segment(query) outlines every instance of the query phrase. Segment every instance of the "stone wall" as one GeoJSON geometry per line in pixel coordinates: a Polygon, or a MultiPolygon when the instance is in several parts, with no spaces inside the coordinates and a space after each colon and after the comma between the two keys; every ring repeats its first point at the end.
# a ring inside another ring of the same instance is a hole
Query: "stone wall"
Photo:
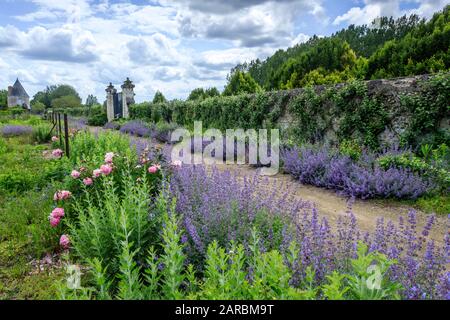
{"type": "MultiPolygon", "coordinates": [[[[401,108],[401,96],[414,94],[420,92],[420,83],[430,79],[430,75],[420,75],[420,76],[375,80],[366,81],[368,97],[381,97],[388,110],[390,120],[384,131],[378,137],[381,145],[387,145],[398,144],[400,137],[408,126],[411,116],[401,108]]],[[[325,142],[333,143],[337,140],[336,133],[340,121],[339,117],[335,115],[333,119],[328,119],[332,125],[328,127],[325,137],[325,142]]],[[[290,113],[287,110],[280,119],[279,122],[282,128],[287,129],[298,124],[290,113]]],[[[441,119],[439,125],[441,129],[450,130],[450,119],[448,116],[441,119]]],[[[305,89],[294,89],[288,91],[291,99],[303,93],[305,89]]],[[[332,102],[328,101],[322,105],[324,114],[335,107],[332,102]]],[[[319,94],[331,87],[317,86],[313,89],[319,94]]],[[[346,84],[338,84],[333,87],[337,89],[343,88],[346,84]]]]}

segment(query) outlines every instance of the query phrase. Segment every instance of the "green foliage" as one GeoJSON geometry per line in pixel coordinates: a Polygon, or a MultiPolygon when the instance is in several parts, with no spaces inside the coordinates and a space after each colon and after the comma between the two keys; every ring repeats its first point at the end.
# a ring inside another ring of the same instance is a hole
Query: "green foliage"
{"type": "Polygon", "coordinates": [[[362,82],[357,81],[349,84],[336,92],[332,99],[336,105],[336,115],[341,117],[337,134],[341,141],[351,139],[356,140],[361,144],[375,149],[379,147],[378,136],[385,130],[386,126],[389,122],[389,117],[387,107],[383,102],[383,96],[369,96],[367,90],[366,84],[362,82]]]}
{"type": "Polygon", "coordinates": [[[34,141],[40,144],[49,142],[51,139],[51,131],[52,127],[50,124],[46,123],[34,127],[33,130],[32,136],[34,141]]]}
{"type": "Polygon", "coordinates": [[[360,242],[357,250],[358,256],[356,259],[352,259],[351,262],[354,274],[347,276],[351,295],[354,298],[360,300],[400,299],[400,295],[399,292],[401,288],[398,284],[392,283],[386,275],[390,267],[397,262],[394,260],[390,260],[383,254],[376,252],[372,252],[368,253],[367,245],[360,242]]]}
{"type": "Polygon", "coordinates": [[[450,66],[450,58],[448,50],[450,43],[450,6],[447,6],[443,11],[435,14],[430,21],[420,23],[402,38],[392,40],[388,41],[369,58],[367,78],[373,78],[371,79],[404,76],[418,74],[424,74],[437,72],[441,70],[446,71],[450,66]]]}
{"type": "Polygon", "coordinates": [[[8,92],[7,90],[0,90],[0,110],[2,109],[6,109],[8,106],[7,100],[8,92]]]}
{"type": "Polygon", "coordinates": [[[450,146],[450,134],[448,130],[440,129],[440,121],[450,118],[450,110],[448,102],[450,99],[450,75],[443,73],[437,75],[426,81],[419,83],[419,91],[412,94],[402,96],[401,101],[403,109],[411,116],[411,120],[401,138],[404,145],[418,145],[426,143],[434,145],[438,145],[444,143],[450,146]]]}
{"type": "Polygon", "coordinates": [[[339,146],[339,151],[341,154],[349,156],[352,160],[358,161],[360,159],[362,152],[362,150],[359,144],[354,141],[350,140],[343,140],[339,146]]]}
{"type": "Polygon", "coordinates": [[[187,99],[188,101],[199,100],[203,100],[207,98],[212,97],[220,96],[220,93],[217,88],[213,87],[205,89],[203,88],[197,88],[192,90],[187,99]]]}
{"type": "Polygon", "coordinates": [[[108,120],[107,117],[106,112],[102,106],[98,105],[99,106],[94,106],[90,108],[90,110],[88,120],[88,125],[95,126],[102,126],[106,124],[108,120]]]}
{"type": "Polygon", "coordinates": [[[447,193],[443,195],[438,195],[426,196],[418,199],[415,204],[419,209],[425,212],[429,212],[438,214],[447,215],[450,211],[450,197],[447,193]]]}
{"type": "Polygon", "coordinates": [[[256,93],[261,91],[261,89],[257,82],[255,81],[249,73],[245,73],[237,71],[228,77],[228,82],[224,89],[223,94],[225,96],[237,95],[245,93],[256,93]]]}
{"type": "Polygon", "coordinates": [[[87,96],[85,105],[88,107],[92,107],[92,106],[100,104],[98,102],[98,101],[97,97],[91,94],[87,96]]]}
{"type": "Polygon", "coordinates": [[[126,157],[131,161],[136,161],[136,154],[130,150],[130,143],[127,137],[117,132],[106,131],[108,132],[101,132],[96,135],[89,132],[80,132],[71,140],[70,145],[71,148],[70,159],[73,164],[82,164],[82,162],[92,162],[96,165],[100,165],[103,162],[105,154],[109,152],[113,152],[126,157]]]}
{"type": "Polygon", "coordinates": [[[450,7],[447,6],[429,21],[422,20],[416,15],[404,16],[397,19],[382,17],[375,19],[370,25],[350,26],[328,37],[321,38],[314,36],[304,43],[298,44],[285,50],[279,50],[264,61],[256,60],[239,64],[231,70],[231,75],[236,72],[249,73],[261,87],[267,90],[296,88],[311,85],[331,84],[350,81],[357,79],[376,79],[438,72],[449,70],[449,15],[450,7]]]}
{"type": "Polygon", "coordinates": [[[64,159],[60,160],[43,160],[42,153],[46,148],[42,146],[32,146],[28,144],[30,141],[21,137],[5,139],[6,145],[6,152],[0,154],[0,194],[9,194],[17,192],[24,192],[30,190],[40,190],[46,186],[54,180],[59,181],[63,179],[64,175],[64,170],[66,163],[64,159]]]}
{"type": "Polygon", "coordinates": [[[386,169],[390,167],[397,167],[410,169],[412,171],[416,172],[421,173],[422,176],[429,177],[438,184],[443,191],[447,190],[450,185],[450,172],[448,166],[448,162],[439,164],[439,160],[433,163],[428,162],[425,160],[411,154],[404,154],[400,155],[389,155],[381,157],[377,159],[378,164],[383,168],[386,169]]]}
{"type": "Polygon", "coordinates": [[[66,96],[63,96],[52,100],[51,105],[54,108],[60,108],[64,109],[69,108],[77,108],[81,107],[81,101],[78,97],[70,95],[66,96]]]}
{"type": "Polygon", "coordinates": [[[152,103],[162,103],[167,102],[167,101],[163,94],[159,90],[155,93],[152,103]]]}
{"type": "Polygon", "coordinates": [[[41,114],[45,112],[46,106],[42,103],[38,101],[36,102],[34,102],[31,106],[32,113],[37,114],[41,114]]]}
{"type": "MultiPolygon", "coordinates": [[[[67,97],[69,96],[73,98],[67,98],[62,100],[58,100],[55,102],[59,105],[67,106],[68,102],[75,104],[76,101],[80,106],[81,102],[81,99],[78,93],[71,85],[57,85],[48,86],[44,91],[40,91],[35,94],[31,102],[32,105],[38,102],[42,102],[48,109],[54,105],[53,100],[62,98],[63,97],[67,97]]],[[[74,105],[70,104],[71,108],[74,105]]]]}

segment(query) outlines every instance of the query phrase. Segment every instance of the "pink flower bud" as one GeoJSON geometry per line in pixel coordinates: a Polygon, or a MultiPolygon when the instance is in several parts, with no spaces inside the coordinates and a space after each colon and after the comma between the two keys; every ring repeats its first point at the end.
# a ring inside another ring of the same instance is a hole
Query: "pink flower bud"
{"type": "Polygon", "coordinates": [[[100,167],[101,173],[103,173],[104,175],[108,175],[112,172],[113,168],[109,165],[103,165],[100,167]]]}
{"type": "Polygon", "coordinates": [[[71,173],[72,178],[77,179],[80,177],[81,173],[79,171],[75,170],[74,169],[71,173]]]}
{"type": "Polygon", "coordinates": [[[60,246],[64,249],[69,249],[70,245],[70,240],[68,236],[64,234],[60,237],[60,242],[59,240],[60,246]]]}
{"type": "Polygon", "coordinates": [[[148,168],[148,172],[152,174],[156,173],[158,171],[158,167],[154,165],[148,168]]]}
{"type": "Polygon", "coordinates": [[[52,217],[59,218],[63,217],[65,213],[63,208],[56,208],[52,211],[51,216],[52,217]]]}
{"type": "Polygon", "coordinates": [[[83,183],[87,186],[88,186],[92,185],[93,181],[91,178],[85,178],[84,180],[83,178],[83,183]]]}
{"type": "Polygon", "coordinates": [[[49,218],[50,224],[52,227],[56,227],[59,223],[60,222],[60,218],[58,217],[50,216],[49,218]]]}

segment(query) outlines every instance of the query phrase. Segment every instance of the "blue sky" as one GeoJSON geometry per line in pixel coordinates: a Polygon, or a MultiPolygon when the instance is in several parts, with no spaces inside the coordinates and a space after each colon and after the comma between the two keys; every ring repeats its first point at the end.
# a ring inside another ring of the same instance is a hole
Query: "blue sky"
{"type": "Polygon", "coordinates": [[[305,41],[314,34],[326,36],[351,24],[367,24],[380,15],[397,17],[406,14],[415,13],[428,18],[435,12],[441,10],[450,0],[280,0],[276,1],[262,0],[207,0],[4,0],[0,0],[0,88],[6,88],[18,77],[31,96],[48,85],[65,83],[73,85],[84,99],[88,94],[95,94],[102,102],[105,97],[104,89],[110,81],[118,87],[126,77],[130,77],[136,84],[135,92],[137,101],[151,100],[156,90],[160,90],[169,98],[185,98],[193,88],[217,86],[222,91],[229,69],[238,63],[257,58],[263,59],[277,50],[305,41]]]}

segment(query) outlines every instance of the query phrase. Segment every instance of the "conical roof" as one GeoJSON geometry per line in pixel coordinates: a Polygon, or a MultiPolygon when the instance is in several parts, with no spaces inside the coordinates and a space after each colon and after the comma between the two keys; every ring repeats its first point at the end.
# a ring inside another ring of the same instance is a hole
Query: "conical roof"
{"type": "Polygon", "coordinates": [[[18,79],[17,78],[12,88],[12,90],[11,95],[14,96],[25,97],[29,97],[29,96],[18,79]]]}

